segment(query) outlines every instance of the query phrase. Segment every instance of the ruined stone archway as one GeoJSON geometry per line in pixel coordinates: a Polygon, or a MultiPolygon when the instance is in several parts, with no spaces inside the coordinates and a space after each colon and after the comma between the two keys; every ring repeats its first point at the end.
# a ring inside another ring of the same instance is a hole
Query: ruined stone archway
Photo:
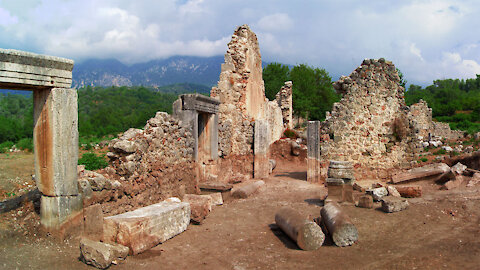
{"type": "Polygon", "coordinates": [[[36,184],[41,194],[41,224],[47,228],[59,228],[69,217],[82,209],[82,197],[78,194],[77,175],[78,149],[78,126],[77,93],[75,89],[71,89],[73,61],[68,59],[14,50],[0,49],[0,88],[7,89],[33,91],[34,103],[34,131],[33,135],[34,147],[36,184]]]}

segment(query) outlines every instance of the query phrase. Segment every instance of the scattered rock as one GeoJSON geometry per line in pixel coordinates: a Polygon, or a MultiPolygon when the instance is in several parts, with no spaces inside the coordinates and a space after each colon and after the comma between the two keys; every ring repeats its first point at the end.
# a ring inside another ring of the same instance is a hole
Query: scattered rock
{"type": "Polygon", "coordinates": [[[401,197],[400,193],[397,190],[394,186],[387,186],[388,196],[399,197],[401,197]]]}
{"type": "Polygon", "coordinates": [[[213,198],[208,195],[185,194],[184,198],[183,196],[183,201],[190,204],[191,214],[191,220],[197,224],[201,224],[211,211],[212,207],[212,199],[213,198]]]}
{"type": "Polygon", "coordinates": [[[117,244],[109,244],[91,240],[90,239],[82,238],[80,241],[80,250],[81,254],[80,257],[83,262],[89,265],[92,265],[100,269],[106,269],[111,265],[113,260],[119,259],[124,260],[127,256],[130,248],[117,244]]]}
{"type": "Polygon", "coordinates": [[[209,196],[212,198],[212,204],[215,205],[223,205],[223,200],[222,193],[218,192],[214,193],[213,193],[206,195],[209,196]]]}
{"type": "Polygon", "coordinates": [[[400,211],[405,210],[408,206],[409,204],[407,200],[403,198],[396,197],[390,196],[386,196],[382,198],[382,210],[387,213],[397,212],[400,211]]]}
{"type": "Polygon", "coordinates": [[[269,160],[270,164],[270,172],[271,174],[276,167],[276,161],[272,159],[269,160]]]}
{"type": "Polygon", "coordinates": [[[373,208],[374,206],[374,204],[372,196],[366,195],[362,195],[359,199],[357,206],[363,208],[373,208]]]}
{"type": "Polygon", "coordinates": [[[235,189],[236,190],[232,190],[232,193],[233,197],[238,198],[246,198],[252,194],[265,184],[265,182],[260,180],[261,181],[256,181],[235,189]]]}
{"type": "Polygon", "coordinates": [[[462,175],[467,168],[468,167],[460,163],[457,163],[457,164],[451,167],[451,171],[457,175],[462,175]]]}
{"type": "Polygon", "coordinates": [[[472,177],[469,181],[467,185],[467,187],[471,187],[476,185],[480,183],[480,173],[474,173],[474,175],[472,177]]]}
{"type": "Polygon", "coordinates": [[[422,187],[420,186],[396,186],[397,191],[399,192],[402,197],[410,198],[421,197],[422,195],[422,187]]]}
{"type": "Polygon", "coordinates": [[[83,195],[83,198],[91,198],[93,191],[91,187],[90,182],[86,179],[78,179],[78,183],[79,193],[83,195]]]}
{"type": "Polygon", "coordinates": [[[299,144],[296,141],[292,141],[291,144],[291,152],[293,156],[299,156],[300,154],[301,148],[299,144]]]}
{"type": "Polygon", "coordinates": [[[372,196],[374,201],[380,201],[382,197],[387,196],[388,194],[388,192],[386,188],[384,187],[379,187],[381,188],[370,189],[366,191],[366,195],[367,194],[372,196]]]}

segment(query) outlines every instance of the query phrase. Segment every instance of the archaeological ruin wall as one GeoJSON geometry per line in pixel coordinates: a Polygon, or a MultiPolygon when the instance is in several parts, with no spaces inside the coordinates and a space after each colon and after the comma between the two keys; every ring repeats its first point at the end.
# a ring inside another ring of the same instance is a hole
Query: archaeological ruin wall
{"type": "Polygon", "coordinates": [[[282,113],[283,121],[285,130],[286,129],[292,129],[293,127],[293,98],[292,89],[293,85],[292,81],[288,81],[284,83],[284,85],[276,95],[276,100],[281,109],[282,113]]]}
{"type": "Polygon", "coordinates": [[[326,119],[321,125],[321,133],[328,135],[321,145],[321,155],[324,160],[337,160],[352,161],[356,164],[371,168],[379,168],[383,169],[398,166],[409,159],[408,147],[409,135],[407,115],[408,111],[404,98],[404,89],[400,84],[400,79],[394,65],[390,62],[383,59],[376,60],[367,59],[347,77],[343,76],[333,84],[334,88],[343,95],[342,99],[333,105],[332,111],[327,113],[326,119]]]}

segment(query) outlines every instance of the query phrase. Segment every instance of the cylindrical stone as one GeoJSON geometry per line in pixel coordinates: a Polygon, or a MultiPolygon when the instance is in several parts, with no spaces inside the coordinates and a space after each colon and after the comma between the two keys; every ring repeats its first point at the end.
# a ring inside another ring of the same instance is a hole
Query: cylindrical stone
{"type": "Polygon", "coordinates": [[[233,197],[238,198],[246,198],[253,193],[258,190],[261,186],[265,184],[265,182],[260,180],[261,181],[256,181],[254,182],[238,188],[232,192],[233,197]]]}
{"type": "Polygon", "coordinates": [[[357,229],[350,219],[346,213],[342,211],[342,210],[338,204],[334,202],[330,202],[325,205],[320,211],[323,223],[331,236],[334,243],[338,246],[348,246],[354,244],[358,239],[358,233],[357,229]]]}
{"type": "Polygon", "coordinates": [[[295,241],[300,248],[304,250],[315,250],[319,248],[323,243],[325,239],[325,236],[320,227],[314,222],[308,219],[297,211],[289,207],[284,207],[277,212],[275,216],[275,222],[291,239],[295,241]]]}

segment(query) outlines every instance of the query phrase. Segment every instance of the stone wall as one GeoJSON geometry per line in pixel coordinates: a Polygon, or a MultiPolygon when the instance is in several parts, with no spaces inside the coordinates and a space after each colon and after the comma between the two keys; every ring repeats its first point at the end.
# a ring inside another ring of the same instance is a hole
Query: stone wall
{"type": "Polygon", "coordinates": [[[260,52],[257,38],[247,25],[242,25],[235,30],[231,40],[228,45],[228,49],[225,55],[225,62],[222,66],[218,85],[211,90],[211,97],[219,99],[221,102],[219,109],[219,154],[223,156],[252,154],[253,132],[254,123],[256,119],[263,119],[269,122],[271,130],[271,143],[279,139],[283,131],[283,121],[281,110],[276,102],[269,102],[265,96],[264,83],[262,77],[262,65],[260,52]]]}
{"type": "Polygon", "coordinates": [[[293,107],[292,94],[292,85],[293,87],[292,81],[287,81],[284,85],[276,95],[276,100],[278,104],[281,109],[283,118],[284,128],[292,129],[293,127],[293,112],[292,105],[293,107]]]}
{"type": "Polygon", "coordinates": [[[194,158],[194,139],[190,125],[185,125],[176,118],[164,112],[157,112],[156,116],[148,120],[143,130],[131,128],[118,138],[111,141],[107,155],[116,174],[120,177],[119,181],[123,186],[134,190],[136,194],[147,191],[162,199],[188,192],[194,192],[196,187],[195,163],[194,158]]]}
{"type": "Polygon", "coordinates": [[[408,143],[409,137],[408,130],[399,135],[401,129],[408,129],[407,114],[408,108],[405,104],[404,97],[404,88],[399,84],[400,80],[395,67],[392,63],[381,58],[380,60],[367,59],[347,77],[343,76],[333,85],[336,90],[343,94],[343,98],[338,102],[334,104],[331,112],[327,112],[326,119],[321,125],[321,133],[328,135],[321,145],[321,155],[324,160],[347,160],[371,168],[388,168],[397,166],[408,159],[408,143]]]}
{"type": "Polygon", "coordinates": [[[456,140],[460,139],[464,137],[464,132],[459,130],[451,130],[449,124],[447,123],[437,122],[433,122],[433,128],[432,135],[435,136],[447,139],[448,140],[456,140]]]}

